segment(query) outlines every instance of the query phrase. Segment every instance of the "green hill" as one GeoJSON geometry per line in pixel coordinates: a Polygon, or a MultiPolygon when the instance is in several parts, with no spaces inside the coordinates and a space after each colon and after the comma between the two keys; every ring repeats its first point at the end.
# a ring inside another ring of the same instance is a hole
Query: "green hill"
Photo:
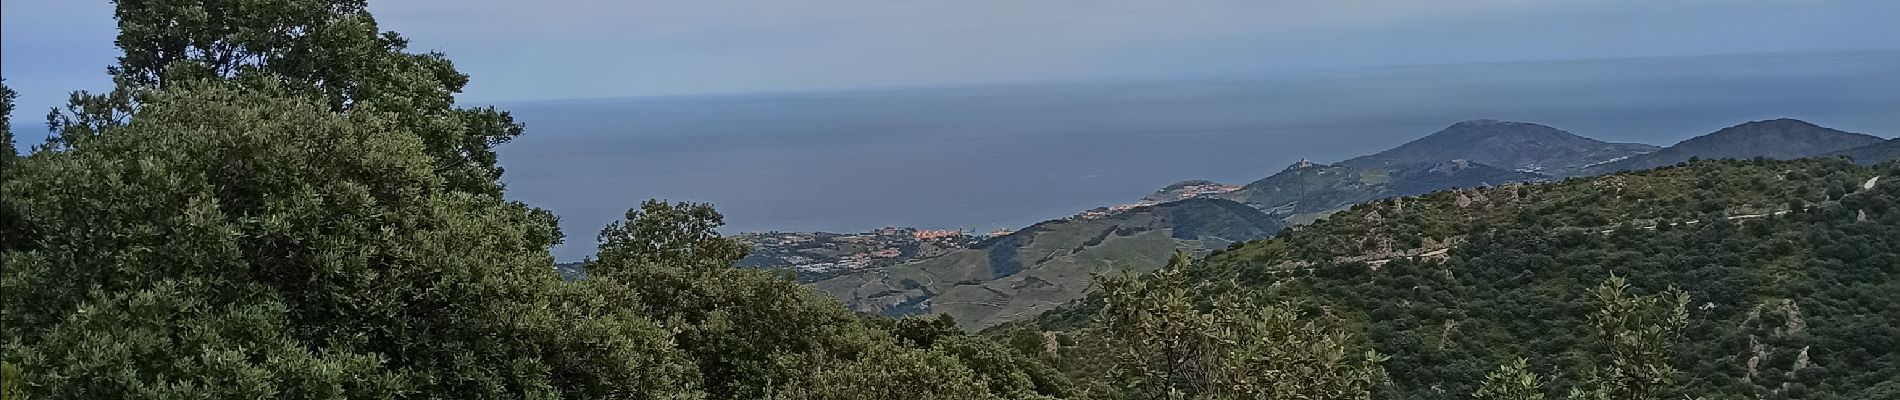
{"type": "Polygon", "coordinates": [[[1837,156],[1850,158],[1856,162],[1865,165],[1871,165],[1894,159],[1900,158],[1900,139],[1894,139],[1875,144],[1828,154],[1830,156],[1837,156]]]}
{"type": "Polygon", "coordinates": [[[1263,211],[1274,217],[1297,223],[1305,222],[1324,214],[1350,205],[1383,198],[1419,194],[1451,188],[1474,187],[1535,180],[1544,177],[1533,173],[1510,171],[1462,160],[1451,160],[1447,162],[1398,164],[1365,169],[1342,165],[1321,165],[1303,162],[1289,167],[1280,173],[1252,182],[1236,191],[1219,196],[1238,201],[1263,211]]]}
{"type": "Polygon", "coordinates": [[[1820,156],[1831,153],[1875,144],[1884,140],[1874,136],[1831,129],[1803,121],[1784,118],[1744,123],[1692,138],[1653,152],[1583,168],[1578,175],[1595,175],[1624,171],[1640,170],[1670,165],[1695,159],[1744,159],[1758,157],[1777,159],[1789,159],[1820,156]]]}
{"type": "Polygon", "coordinates": [[[1586,166],[1658,150],[1655,145],[1606,142],[1581,136],[1540,124],[1491,120],[1473,120],[1456,123],[1438,132],[1385,151],[1344,161],[1339,164],[1360,169],[1375,169],[1407,164],[1428,164],[1460,159],[1506,169],[1553,175],[1567,175],[1586,166]]]}
{"type": "MultiPolygon", "coordinates": [[[[1717,398],[1887,399],[1900,377],[1900,271],[1900,188],[1875,178],[1900,172],[1900,164],[1868,168],[1834,158],[1791,161],[1706,161],[1649,171],[1547,183],[1446,191],[1366,203],[1266,240],[1251,242],[1206,257],[1185,271],[1202,302],[1238,291],[1254,305],[1294,302],[1308,314],[1339,321],[1356,335],[1356,345],[1390,355],[1383,365],[1393,384],[1383,398],[1428,399],[1469,398],[1488,372],[1516,357],[1529,358],[1528,369],[1553,379],[1539,389],[1554,396],[1577,383],[1575,371],[1604,362],[1599,338],[1588,329],[1595,314],[1590,289],[1611,276],[1624,276],[1639,293],[1677,287],[1688,293],[1688,323],[1665,360],[1683,372],[1663,393],[1713,395],[1717,398]]],[[[1087,348],[1101,302],[1097,298],[1042,316],[1040,326],[1062,333],[1070,358],[1108,350],[1087,348]]]]}

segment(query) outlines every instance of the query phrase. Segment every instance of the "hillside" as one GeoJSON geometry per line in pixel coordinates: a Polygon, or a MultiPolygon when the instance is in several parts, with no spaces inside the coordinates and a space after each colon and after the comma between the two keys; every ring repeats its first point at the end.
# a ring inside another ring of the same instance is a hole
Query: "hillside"
{"type": "MultiPolygon", "coordinates": [[[[1788,161],[1700,161],[1687,166],[1548,183],[1446,191],[1365,203],[1270,239],[1248,243],[1206,257],[1185,270],[1200,299],[1239,294],[1257,306],[1293,302],[1307,313],[1351,327],[1358,345],[1392,357],[1382,364],[1395,386],[1380,398],[1427,399],[1469,398],[1486,374],[1518,356],[1530,359],[1528,369],[1553,380],[1534,389],[1556,396],[1578,383],[1576,372],[1586,365],[1605,365],[1598,338],[1588,332],[1595,307],[1590,289],[1612,276],[1622,276],[1641,294],[1677,287],[1689,295],[1686,327],[1662,360],[1681,370],[1681,378],[1662,386],[1664,397],[1861,399],[1892,397],[1900,378],[1900,307],[1900,245],[1900,187],[1875,178],[1900,172],[1893,164],[1871,169],[1834,158],[1788,161]]],[[[1091,348],[1092,322],[1102,303],[1092,300],[1042,316],[1040,326],[1059,333],[1067,365],[1085,365],[1107,349],[1091,348]]]]}
{"type": "Polygon", "coordinates": [[[1846,157],[1862,165],[1871,165],[1894,159],[1900,158],[1900,139],[1894,139],[1871,145],[1830,153],[1826,156],[1833,156],[1846,157]]]}
{"type": "MultiPolygon", "coordinates": [[[[1478,187],[1545,179],[1544,175],[1503,169],[1461,159],[1445,159],[1436,161],[1399,163],[1364,168],[1299,162],[1273,175],[1238,188],[1205,181],[1188,181],[1171,185],[1145,198],[1144,202],[1181,198],[1188,194],[1232,201],[1186,201],[1117,212],[1106,209],[1084,214],[1103,218],[1046,222],[973,248],[884,269],[869,270],[813,283],[817,287],[835,295],[855,310],[893,316],[941,313],[953,316],[965,328],[979,328],[1025,318],[1082,295],[1091,274],[1122,270],[1146,271],[1161,266],[1173,248],[1200,253],[1225,247],[1234,242],[1267,237],[1282,227],[1304,223],[1349,205],[1385,198],[1420,194],[1449,188],[1478,187]],[[1195,227],[1192,233],[1182,234],[1183,226],[1195,227]]],[[[1604,142],[1566,139],[1543,130],[1571,136],[1547,127],[1538,129],[1505,129],[1487,134],[1487,141],[1502,143],[1529,142],[1560,142],[1596,146],[1604,142]],[[1511,140],[1512,135],[1541,135],[1533,139],[1511,140]]],[[[1537,126],[1541,125],[1468,121],[1415,142],[1430,144],[1453,139],[1476,126],[1537,126]]],[[[1412,154],[1407,160],[1428,159],[1422,154],[1412,154]]]]}
{"type": "Polygon", "coordinates": [[[1384,168],[1406,164],[1435,163],[1460,159],[1505,169],[1552,175],[1567,175],[1586,166],[1658,150],[1657,146],[1631,143],[1611,143],[1585,137],[1540,124],[1491,120],[1473,120],[1454,124],[1435,133],[1388,150],[1343,161],[1338,164],[1363,170],[1384,168]]]}
{"type": "Polygon", "coordinates": [[[1031,317],[1044,310],[1081,297],[1093,274],[1121,269],[1143,272],[1159,267],[1175,249],[1211,249],[1271,235],[1283,226],[1278,221],[1239,203],[1215,199],[1194,199],[1139,208],[1101,218],[1048,221],[942,256],[880,270],[848,275],[816,282],[811,285],[843,299],[846,306],[858,311],[894,316],[941,313],[952,315],[965,328],[976,328],[1031,317]]]}
{"type": "Polygon", "coordinates": [[[1444,162],[1389,165],[1370,169],[1363,169],[1342,165],[1321,165],[1304,162],[1295,164],[1277,174],[1258,180],[1220,197],[1240,202],[1261,210],[1271,216],[1295,222],[1302,222],[1345,206],[1387,197],[1420,194],[1449,188],[1485,186],[1540,179],[1538,174],[1506,170],[1462,160],[1449,160],[1444,162]]]}
{"type": "Polygon", "coordinates": [[[1541,176],[1459,161],[1434,164],[1414,164],[1370,171],[1302,163],[1236,191],[1113,213],[1097,218],[1077,218],[1047,222],[962,250],[884,269],[871,270],[816,282],[812,285],[833,294],[855,310],[890,316],[950,314],[965,328],[980,328],[1024,318],[1082,296],[1092,274],[1122,270],[1145,271],[1160,267],[1175,248],[1204,253],[1236,242],[1267,237],[1282,228],[1348,205],[1386,197],[1417,194],[1448,187],[1473,187],[1536,179],[1541,176]]]}
{"type": "Polygon", "coordinates": [[[1694,158],[1709,159],[1743,159],[1757,157],[1784,159],[1819,156],[1878,143],[1884,140],[1870,135],[1840,131],[1793,119],[1786,118],[1744,123],[1692,138],[1654,152],[1635,156],[1582,169],[1578,175],[1596,175],[1624,171],[1640,170],[1681,163],[1694,158]]]}

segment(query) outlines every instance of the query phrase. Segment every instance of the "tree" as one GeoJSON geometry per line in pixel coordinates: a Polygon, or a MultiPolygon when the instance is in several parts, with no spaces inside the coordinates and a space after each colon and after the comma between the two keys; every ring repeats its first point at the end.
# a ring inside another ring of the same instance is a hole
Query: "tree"
{"type": "MultiPolygon", "coordinates": [[[[19,162],[20,157],[16,148],[10,122],[17,93],[5,85],[4,78],[0,78],[0,180],[11,174],[13,166],[19,162]]],[[[4,199],[0,203],[0,251],[13,248],[24,242],[30,231],[18,214],[10,199],[4,199]]]]}
{"type": "Polygon", "coordinates": [[[1487,374],[1483,383],[1475,394],[1478,399],[1489,400],[1544,400],[1543,380],[1530,370],[1526,359],[1518,358],[1512,362],[1500,366],[1498,370],[1487,374]]]}
{"type": "Polygon", "coordinates": [[[1115,352],[1116,364],[1109,377],[1128,397],[1167,399],[1370,399],[1374,387],[1384,381],[1378,365],[1385,358],[1373,352],[1354,354],[1348,351],[1349,335],[1334,326],[1301,319],[1293,304],[1251,307],[1230,284],[1205,312],[1197,306],[1188,279],[1193,260],[1184,252],[1177,252],[1168,266],[1143,279],[1127,275],[1098,277],[1103,306],[1097,321],[1107,341],[1107,350],[1115,352]]]}
{"type": "Polygon", "coordinates": [[[958,328],[953,317],[948,314],[940,314],[935,316],[925,317],[921,316],[901,318],[895,321],[892,332],[896,337],[908,345],[920,348],[931,348],[938,340],[963,335],[963,331],[958,328]]]}
{"type": "Polygon", "coordinates": [[[5,85],[4,78],[0,78],[0,172],[4,172],[6,168],[18,155],[15,145],[10,122],[12,113],[15,107],[14,102],[17,97],[17,93],[5,85]]]}
{"type": "MultiPolygon", "coordinates": [[[[1033,393],[1038,387],[1018,385],[1009,373],[982,375],[962,363],[992,361],[983,354],[916,347],[915,339],[901,339],[841,307],[836,300],[769,271],[739,269],[732,265],[747,254],[743,245],[717,234],[724,218],[707,204],[648,201],[602,231],[599,257],[586,263],[591,278],[582,281],[600,285],[608,298],[629,299],[618,307],[638,312],[671,328],[680,350],[695,362],[699,383],[711,398],[730,399],[771,398],[841,399],[850,398],[986,398],[993,395],[1033,393]]],[[[968,349],[995,347],[973,344],[968,349]]]]}
{"type": "Polygon", "coordinates": [[[433,157],[432,169],[450,189],[500,197],[499,168],[493,147],[518,137],[524,130],[508,113],[491,108],[459,108],[453,99],[469,82],[442,53],[407,53],[408,40],[394,32],[380,31],[364,0],[275,0],[253,1],[213,0],[115,0],[119,33],[114,43],[124,52],[109,70],[118,87],[104,94],[76,93],[65,112],[49,114],[49,121],[67,145],[76,144],[108,127],[120,124],[145,101],[147,91],[181,82],[224,80],[246,88],[268,85],[299,94],[315,96],[334,112],[391,112],[391,123],[420,138],[425,152],[433,157]]]}
{"type": "Polygon", "coordinates": [[[1643,400],[1660,398],[1674,381],[1679,372],[1673,365],[1674,347],[1688,321],[1686,306],[1689,295],[1674,287],[1656,296],[1639,296],[1628,294],[1628,283],[1621,277],[1611,276],[1593,292],[1601,308],[1591,317],[1610,362],[1608,366],[1585,372],[1584,387],[1572,389],[1571,398],[1610,398],[1622,400],[1643,400]]]}
{"type": "Polygon", "coordinates": [[[1116,354],[1116,364],[1109,378],[1133,397],[1177,399],[1195,395],[1212,382],[1218,348],[1212,318],[1196,310],[1188,290],[1185,270],[1192,261],[1186,253],[1178,251],[1168,265],[1145,280],[1129,275],[1097,277],[1104,304],[1097,319],[1116,354]]]}
{"type": "Polygon", "coordinates": [[[339,113],[299,91],[204,81],[154,90],[126,124],[100,133],[82,146],[42,150],[9,169],[3,186],[8,205],[34,233],[1,255],[0,330],[6,361],[19,367],[26,392],[36,398],[383,398],[396,396],[478,398],[623,396],[666,397],[696,393],[692,372],[661,325],[626,311],[598,309],[598,293],[564,285],[550,270],[543,225],[507,204],[447,188],[417,136],[404,133],[393,115],[364,112],[339,113]]]}
{"type": "Polygon", "coordinates": [[[609,275],[621,272],[613,267],[633,267],[657,264],[684,266],[699,266],[721,271],[745,256],[748,250],[744,245],[720,235],[716,229],[724,224],[723,217],[708,204],[684,203],[669,204],[656,200],[647,200],[635,209],[628,210],[624,220],[612,223],[600,233],[599,263],[607,270],[588,269],[592,272],[609,275]]]}

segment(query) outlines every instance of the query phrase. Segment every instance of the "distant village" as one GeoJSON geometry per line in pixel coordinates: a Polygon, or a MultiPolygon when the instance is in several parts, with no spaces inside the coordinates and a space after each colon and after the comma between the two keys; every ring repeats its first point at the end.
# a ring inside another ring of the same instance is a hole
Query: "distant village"
{"type": "Polygon", "coordinates": [[[738,240],[752,246],[752,253],[738,264],[743,267],[790,269],[800,281],[813,281],[858,270],[886,267],[914,259],[935,256],[957,249],[968,248],[987,238],[1006,235],[1013,231],[1001,229],[982,234],[960,229],[923,229],[907,227],[886,227],[867,232],[846,234],[819,232],[779,232],[745,233],[735,236],[738,240]]]}
{"type": "MultiPolygon", "coordinates": [[[[918,259],[932,257],[952,251],[971,247],[987,239],[1012,234],[1011,229],[999,229],[984,233],[960,229],[924,229],[908,227],[886,227],[866,232],[854,233],[800,232],[756,232],[739,234],[734,238],[753,247],[750,255],[738,263],[743,267],[779,269],[789,269],[800,282],[809,282],[867,269],[879,269],[918,259]]],[[[1140,207],[1235,191],[1242,187],[1206,181],[1187,181],[1168,186],[1133,203],[1094,208],[1067,218],[1074,219],[1093,219],[1107,217],[1140,207]]]]}
{"type": "Polygon", "coordinates": [[[1149,195],[1134,203],[1122,204],[1091,209],[1075,215],[1069,218],[1083,220],[1104,218],[1137,208],[1204,196],[1227,193],[1239,190],[1242,186],[1225,184],[1207,181],[1186,181],[1169,186],[1155,193],[1149,195]]]}

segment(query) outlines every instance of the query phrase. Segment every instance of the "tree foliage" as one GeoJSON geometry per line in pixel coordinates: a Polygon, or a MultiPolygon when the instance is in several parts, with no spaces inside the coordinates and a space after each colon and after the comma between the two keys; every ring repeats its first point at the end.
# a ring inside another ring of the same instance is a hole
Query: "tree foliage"
{"type": "Polygon", "coordinates": [[[524,128],[507,113],[490,107],[466,108],[456,106],[454,96],[465,88],[470,77],[457,71],[443,53],[408,53],[408,40],[395,32],[381,31],[364,0],[114,0],[119,33],[114,43],[124,52],[108,70],[118,87],[105,93],[75,93],[65,111],[49,114],[49,122],[66,145],[81,142],[109,126],[121,124],[146,101],[148,91],[178,83],[220,79],[243,87],[268,87],[312,97],[330,109],[341,112],[368,110],[384,113],[404,132],[419,137],[425,153],[433,157],[432,169],[450,189],[499,196],[501,172],[493,147],[521,135],[524,128]]]}
{"type": "MultiPolygon", "coordinates": [[[[1894,212],[1899,187],[1872,179],[1900,174],[1896,163],[1867,167],[1835,159],[1713,160],[1648,171],[1540,184],[1450,191],[1363,204],[1266,240],[1242,244],[1193,264],[1186,279],[1196,309],[1210,309],[1233,282],[1255,308],[1295,303],[1300,310],[1340,320],[1362,346],[1391,357],[1381,364],[1392,380],[1391,392],[1375,392],[1376,398],[1454,399],[1474,396],[1498,367],[1523,357],[1547,396],[1563,397],[1573,387],[1615,398],[1764,398],[1853,399],[1900,376],[1900,329],[1892,307],[1900,290],[1900,213],[1894,212]],[[1609,293],[1597,285],[1619,276],[1609,293]]],[[[1076,337],[1096,327],[1075,318],[1098,313],[1108,302],[1101,296],[1044,316],[1042,327],[1076,337]]]]}
{"type": "Polygon", "coordinates": [[[1511,362],[1500,365],[1498,369],[1486,375],[1475,396],[1478,400],[1541,400],[1545,398],[1543,380],[1535,372],[1531,371],[1526,359],[1518,358],[1511,362]]]}
{"type": "Polygon", "coordinates": [[[0,182],[7,217],[0,264],[0,354],[6,370],[0,392],[34,398],[860,398],[866,395],[912,398],[1036,398],[1059,393],[1061,382],[1033,359],[974,335],[923,348],[898,340],[882,323],[852,314],[822,295],[771,273],[730,267],[746,250],[715,232],[722,218],[706,205],[649,201],[601,232],[601,256],[586,263],[597,277],[568,283],[556,276],[547,248],[562,239],[550,213],[501,199],[491,147],[520,129],[501,112],[454,108],[452,96],[466,81],[439,55],[405,54],[399,35],[378,32],[360,1],[127,1],[118,2],[123,58],[111,71],[119,85],[108,94],[77,94],[67,110],[51,115],[61,137],[20,160],[9,159],[0,182]]]}
{"type": "Polygon", "coordinates": [[[1108,378],[1118,391],[1130,398],[1185,399],[1367,399],[1382,379],[1378,363],[1384,359],[1375,353],[1358,354],[1348,351],[1350,338],[1343,330],[1315,321],[1301,319],[1291,305],[1253,307],[1231,294],[1218,298],[1205,312],[1197,305],[1187,273],[1193,262],[1185,252],[1178,252],[1168,266],[1145,279],[1129,276],[1106,276],[1099,279],[1104,304],[1097,320],[1106,344],[1103,350],[1113,352],[1115,364],[1108,378]]]}
{"type": "Polygon", "coordinates": [[[15,107],[14,102],[17,97],[17,93],[5,85],[4,78],[0,78],[0,171],[4,171],[6,167],[18,154],[14,140],[11,123],[11,116],[15,107]]]}

